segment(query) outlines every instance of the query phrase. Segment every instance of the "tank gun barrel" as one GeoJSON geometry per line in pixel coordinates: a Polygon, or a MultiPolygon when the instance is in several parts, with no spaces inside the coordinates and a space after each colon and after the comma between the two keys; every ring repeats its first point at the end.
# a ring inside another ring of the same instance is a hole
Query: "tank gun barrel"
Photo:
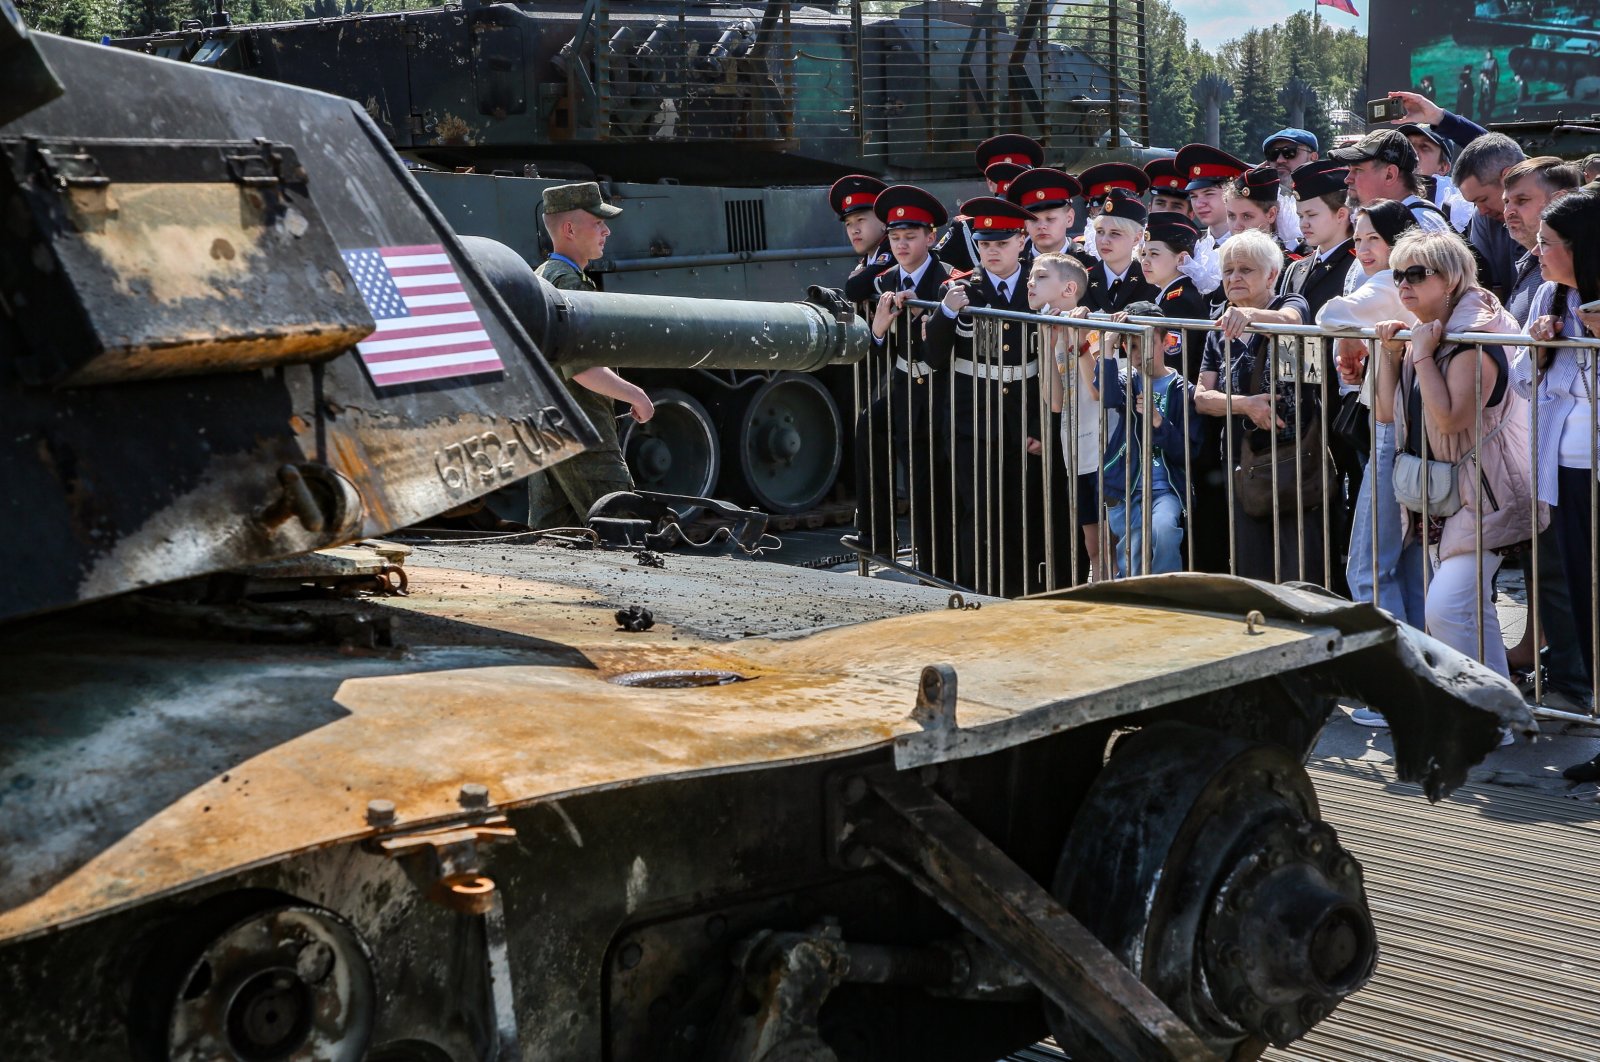
{"type": "Polygon", "coordinates": [[[550,362],[570,370],[594,367],[744,369],[811,372],[828,366],[858,362],[868,350],[868,326],[860,317],[839,318],[823,307],[809,303],[766,303],[559,290],[537,277],[526,261],[505,245],[482,237],[461,237],[468,252],[550,362]]]}

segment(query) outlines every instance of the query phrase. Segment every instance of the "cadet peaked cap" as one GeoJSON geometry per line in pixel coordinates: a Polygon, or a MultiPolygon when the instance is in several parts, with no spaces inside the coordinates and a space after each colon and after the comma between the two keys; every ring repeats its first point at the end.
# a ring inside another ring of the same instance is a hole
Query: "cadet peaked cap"
{"type": "Polygon", "coordinates": [[[613,218],[624,212],[619,208],[606,203],[596,182],[581,182],[548,187],[542,191],[543,213],[547,216],[580,209],[602,219],[613,218]]]}
{"type": "Polygon", "coordinates": [[[1171,157],[1152,160],[1143,167],[1145,173],[1150,182],[1151,190],[1154,194],[1187,198],[1187,180],[1177,168],[1176,159],[1171,157]]]}
{"type": "Polygon", "coordinates": [[[1281,190],[1281,177],[1277,169],[1269,164],[1262,164],[1248,170],[1237,179],[1238,196],[1264,206],[1273,206],[1277,204],[1281,190]]]}
{"type": "Polygon", "coordinates": [[[981,173],[996,162],[1004,162],[1029,166],[1037,166],[1043,163],[1044,152],[1038,142],[1023,134],[1007,133],[991,137],[979,144],[975,152],[977,167],[981,173]]]}
{"type": "Polygon", "coordinates": [[[853,213],[863,210],[872,210],[877,196],[887,187],[883,181],[867,175],[848,175],[837,180],[830,188],[828,195],[830,205],[841,221],[853,213]]]}
{"type": "Polygon", "coordinates": [[[1101,203],[1101,215],[1132,220],[1142,225],[1147,220],[1148,210],[1136,193],[1119,186],[1110,189],[1101,203]]]}
{"type": "Polygon", "coordinates": [[[1188,179],[1187,191],[1191,192],[1216,186],[1239,176],[1249,168],[1245,163],[1225,151],[1205,144],[1189,144],[1178,150],[1175,161],[1178,171],[1188,179]]]}
{"type": "Polygon", "coordinates": [[[1416,151],[1407,138],[1399,129],[1386,129],[1368,133],[1357,144],[1330,152],[1330,158],[1350,164],[1372,161],[1398,166],[1404,173],[1414,171],[1418,163],[1416,151]]]}
{"type": "Polygon", "coordinates": [[[996,185],[996,194],[1001,196],[1005,195],[1011,182],[1025,172],[1029,167],[1015,163],[1001,162],[994,162],[983,171],[985,179],[996,185]]]}
{"type": "Polygon", "coordinates": [[[1432,126],[1422,123],[1408,123],[1397,127],[1397,131],[1408,138],[1413,135],[1419,135],[1432,142],[1439,147],[1445,158],[1451,158],[1451,146],[1449,141],[1432,126]]]}
{"type": "Polygon", "coordinates": [[[1302,201],[1331,193],[1344,192],[1349,169],[1348,165],[1336,159],[1329,159],[1310,162],[1295,169],[1290,175],[1295,199],[1302,201]]]}
{"type": "Polygon", "coordinates": [[[1078,180],[1064,171],[1046,167],[1035,167],[1026,171],[1013,180],[1005,193],[1005,198],[1015,204],[1030,210],[1052,209],[1069,204],[1076,197],[1082,194],[1082,188],[1078,180]]]}
{"type": "Polygon", "coordinates": [[[1083,171],[1079,176],[1086,197],[1092,202],[1103,198],[1113,189],[1119,188],[1141,196],[1150,186],[1149,178],[1143,170],[1133,164],[1112,162],[1098,164],[1083,171]]]}
{"type": "Polygon", "coordinates": [[[878,195],[874,207],[874,213],[890,229],[914,226],[933,228],[943,225],[948,219],[948,212],[936,196],[916,186],[903,184],[888,187],[878,195]]]}
{"type": "Polygon", "coordinates": [[[1148,214],[1146,225],[1149,239],[1171,244],[1175,243],[1191,247],[1199,239],[1201,232],[1199,224],[1184,214],[1167,211],[1159,211],[1148,214]]]}
{"type": "Polygon", "coordinates": [[[961,205],[961,213],[970,218],[970,228],[975,239],[980,241],[1001,240],[1024,233],[1024,222],[1038,219],[1029,211],[998,197],[978,197],[967,201],[961,205]]]}
{"type": "Polygon", "coordinates": [[[1269,148],[1275,141],[1284,141],[1308,148],[1313,151],[1319,151],[1319,143],[1315,135],[1304,129],[1290,127],[1281,130],[1269,136],[1263,141],[1261,149],[1264,155],[1269,148]]]}

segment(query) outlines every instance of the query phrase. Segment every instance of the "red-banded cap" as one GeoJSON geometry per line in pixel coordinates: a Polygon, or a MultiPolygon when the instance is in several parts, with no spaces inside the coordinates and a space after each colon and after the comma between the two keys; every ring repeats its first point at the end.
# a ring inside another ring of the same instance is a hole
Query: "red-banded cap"
{"type": "Polygon", "coordinates": [[[884,182],[871,176],[856,174],[841,178],[832,185],[829,191],[829,203],[841,220],[858,211],[873,209],[876,198],[886,187],[884,182]]]}
{"type": "Polygon", "coordinates": [[[1051,209],[1065,205],[1082,193],[1082,187],[1076,178],[1061,170],[1045,167],[1037,167],[1025,171],[1011,182],[1005,193],[1006,199],[1029,210],[1051,209]]]}

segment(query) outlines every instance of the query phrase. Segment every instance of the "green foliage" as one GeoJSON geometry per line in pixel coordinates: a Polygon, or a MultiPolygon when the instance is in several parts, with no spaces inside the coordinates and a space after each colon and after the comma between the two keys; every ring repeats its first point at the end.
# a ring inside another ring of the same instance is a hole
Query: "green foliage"
{"type": "MultiPolygon", "coordinates": [[[[209,25],[213,7],[211,0],[18,0],[18,7],[27,25],[43,31],[97,41],[102,36],[123,37],[175,30],[184,20],[196,20],[209,25]]],[[[359,11],[392,11],[437,6],[442,0],[226,0],[225,6],[236,23],[294,20],[309,17],[327,17],[359,11]]]]}

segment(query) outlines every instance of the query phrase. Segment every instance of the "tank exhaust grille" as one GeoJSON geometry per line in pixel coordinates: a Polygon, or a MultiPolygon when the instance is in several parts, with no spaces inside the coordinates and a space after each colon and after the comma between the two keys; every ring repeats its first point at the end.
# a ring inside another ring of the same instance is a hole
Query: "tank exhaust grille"
{"type": "Polygon", "coordinates": [[[759,198],[725,201],[725,218],[729,253],[760,251],[768,249],[764,211],[764,201],[759,198]]]}

